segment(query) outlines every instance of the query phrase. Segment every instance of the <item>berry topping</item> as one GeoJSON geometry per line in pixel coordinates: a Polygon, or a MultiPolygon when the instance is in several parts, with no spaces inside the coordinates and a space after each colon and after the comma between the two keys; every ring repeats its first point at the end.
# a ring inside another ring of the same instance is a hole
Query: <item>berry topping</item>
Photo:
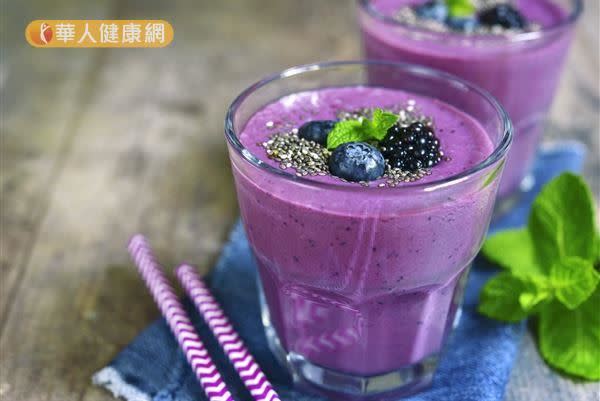
{"type": "Polygon", "coordinates": [[[445,2],[438,0],[430,0],[423,4],[419,5],[415,8],[415,13],[421,18],[435,20],[440,22],[444,22],[448,16],[448,8],[445,2]]]}
{"type": "Polygon", "coordinates": [[[509,4],[500,4],[485,10],[479,13],[479,20],[483,25],[492,26],[501,26],[507,29],[523,29],[527,24],[525,19],[519,11],[509,4]]]}
{"type": "Polygon", "coordinates": [[[334,127],[337,121],[327,120],[317,120],[308,122],[301,126],[298,131],[298,136],[304,139],[315,142],[321,145],[326,146],[327,142],[327,138],[329,134],[334,127]]]}
{"type": "Polygon", "coordinates": [[[391,167],[400,169],[404,171],[414,172],[424,168],[431,168],[441,161],[443,154],[440,150],[439,140],[435,135],[432,128],[420,122],[415,122],[408,126],[401,126],[397,124],[390,128],[386,136],[380,143],[381,152],[388,162],[391,167]]]}
{"type": "Polygon", "coordinates": [[[467,17],[457,17],[449,16],[445,22],[448,27],[453,30],[458,31],[469,33],[473,32],[477,29],[479,25],[479,21],[475,17],[471,16],[467,17]]]}
{"type": "Polygon", "coordinates": [[[335,148],[330,157],[329,162],[329,167],[331,174],[349,181],[358,182],[364,182],[376,180],[384,174],[385,168],[385,161],[380,151],[374,147],[366,143],[360,142],[347,142],[335,148]]]}

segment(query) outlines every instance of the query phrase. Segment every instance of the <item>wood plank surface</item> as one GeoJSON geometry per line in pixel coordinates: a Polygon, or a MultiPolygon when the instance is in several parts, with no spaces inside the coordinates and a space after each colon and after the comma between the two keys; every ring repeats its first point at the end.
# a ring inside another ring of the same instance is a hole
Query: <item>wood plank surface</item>
{"type": "MultiPolygon", "coordinates": [[[[206,270],[212,263],[237,213],[222,128],[225,109],[236,94],[259,77],[292,65],[316,61],[359,58],[360,49],[352,2],[312,0],[294,1],[258,0],[235,1],[181,0],[168,2],[142,0],[83,2],[74,0],[2,2],[0,85],[2,100],[0,157],[1,221],[0,250],[0,399],[10,401],[42,401],[111,400],[111,395],[90,385],[90,375],[105,364],[159,314],[131,266],[124,248],[128,236],[139,230],[147,234],[167,267],[182,259],[191,260],[206,270]],[[22,33],[28,21],[39,18],[163,18],[175,27],[175,42],[164,50],[42,50],[27,48],[22,33]]],[[[598,149],[599,111],[598,86],[598,3],[593,0],[580,27],[552,115],[548,137],[576,137],[598,149]]],[[[507,393],[507,400],[597,400],[597,386],[577,383],[554,374],[540,361],[531,337],[525,339],[507,393]]],[[[589,161],[586,172],[589,179],[598,182],[598,154],[589,161]]]]}
{"type": "MultiPolygon", "coordinates": [[[[15,9],[10,16],[4,18],[1,25],[2,49],[2,58],[0,62],[0,88],[2,95],[2,127],[0,153],[0,187],[2,191],[2,201],[0,205],[0,219],[2,223],[2,240],[0,244],[0,267],[2,274],[0,285],[0,333],[14,297],[14,290],[20,285],[40,223],[48,208],[48,198],[64,165],[64,159],[70,150],[81,107],[89,96],[89,83],[98,69],[102,67],[102,53],[85,52],[66,63],[68,51],[47,52],[43,56],[24,42],[23,30],[31,16],[37,12],[74,16],[72,4],[59,3],[50,6],[46,3],[40,4],[38,9],[24,5],[15,9]]],[[[99,6],[90,5],[82,7],[82,11],[100,15],[108,11],[106,4],[99,6]]]]}

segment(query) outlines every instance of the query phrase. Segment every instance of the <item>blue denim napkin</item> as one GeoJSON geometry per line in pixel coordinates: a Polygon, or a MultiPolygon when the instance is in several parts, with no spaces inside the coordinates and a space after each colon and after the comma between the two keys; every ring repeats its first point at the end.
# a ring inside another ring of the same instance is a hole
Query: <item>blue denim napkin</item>
{"type": "MultiPolygon", "coordinates": [[[[505,324],[490,320],[475,313],[480,287],[495,273],[481,260],[477,260],[471,272],[466,292],[461,322],[452,336],[430,389],[407,399],[413,401],[498,401],[502,399],[525,324],[505,324]]],[[[188,401],[207,400],[164,320],[160,319],[148,327],[105,368],[93,377],[94,382],[129,401],[188,401]]],[[[265,372],[274,384],[284,401],[324,401],[324,398],[299,392],[290,387],[290,378],[268,350],[261,324],[255,279],[255,265],[242,226],[237,223],[211,277],[211,285],[217,298],[265,372]]],[[[535,186],[532,191],[520,199],[515,207],[492,223],[491,231],[521,226],[525,223],[531,201],[544,183],[565,170],[580,172],[584,156],[584,147],[576,143],[561,143],[543,149],[539,152],[534,170],[535,186]]],[[[252,400],[208,329],[187,301],[188,311],[237,401],[252,400]]]]}

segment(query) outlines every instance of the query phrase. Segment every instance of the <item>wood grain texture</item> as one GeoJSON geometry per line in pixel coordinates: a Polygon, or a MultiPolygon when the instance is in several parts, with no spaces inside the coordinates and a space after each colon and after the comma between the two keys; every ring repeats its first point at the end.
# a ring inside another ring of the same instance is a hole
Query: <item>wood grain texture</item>
{"type": "MultiPolygon", "coordinates": [[[[224,113],[231,99],[256,78],[292,65],[322,60],[358,58],[360,50],[351,1],[199,0],[158,1],[138,0],[92,2],[31,0],[27,2],[2,3],[0,78],[1,105],[0,188],[2,192],[0,250],[0,399],[14,401],[93,401],[113,399],[109,394],[90,385],[90,375],[106,363],[158,314],[124,251],[127,237],[140,230],[149,237],[166,267],[186,258],[206,270],[212,263],[237,212],[222,130],[224,113]],[[164,18],[175,26],[175,42],[164,50],[40,50],[28,48],[22,36],[27,21],[38,18],[164,18]]],[[[552,115],[549,137],[575,136],[598,149],[598,114],[598,2],[589,0],[588,10],[579,30],[552,115]],[[579,118],[566,118],[565,109],[579,118]]],[[[540,360],[530,336],[526,338],[507,391],[507,400],[595,400],[595,385],[577,384],[554,374],[540,360]]],[[[598,182],[598,152],[586,169],[589,180],[598,182]]]]}
{"type": "MultiPolygon", "coordinates": [[[[2,274],[0,285],[0,333],[14,297],[14,289],[19,286],[40,224],[48,208],[48,199],[58,176],[64,167],[63,161],[71,146],[81,107],[89,98],[89,85],[95,73],[102,65],[101,53],[86,52],[69,63],[65,62],[68,53],[64,51],[51,52],[39,60],[37,52],[23,41],[23,29],[34,10],[28,7],[20,7],[8,18],[4,18],[1,28],[2,44],[2,59],[0,65],[0,85],[2,96],[2,127],[0,153],[0,187],[2,191],[2,201],[0,205],[0,219],[2,223],[2,240],[0,244],[0,267],[2,274]]],[[[73,16],[71,4],[58,3],[53,7],[41,4],[39,12],[54,12],[73,16]]],[[[89,5],[82,10],[100,15],[107,10],[106,5],[100,7],[89,5]]]]}

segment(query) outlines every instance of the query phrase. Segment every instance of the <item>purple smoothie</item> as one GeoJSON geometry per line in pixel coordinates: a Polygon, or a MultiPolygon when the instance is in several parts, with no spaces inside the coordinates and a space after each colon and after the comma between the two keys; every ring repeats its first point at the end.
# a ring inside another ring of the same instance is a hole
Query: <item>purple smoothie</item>
{"type": "Polygon", "coordinates": [[[284,350],[328,369],[363,376],[371,376],[396,370],[434,357],[439,353],[454,319],[468,269],[480,246],[488,226],[498,181],[481,179],[460,185],[424,190],[422,184],[443,179],[472,168],[490,155],[495,148],[484,128],[470,116],[443,102],[395,90],[369,87],[340,87],[292,94],[266,106],[250,117],[238,136],[243,146],[263,162],[276,167],[277,163],[269,159],[260,145],[283,124],[298,126],[309,120],[335,118],[337,111],[402,104],[413,98],[424,115],[432,116],[442,148],[448,158],[432,169],[432,174],[415,184],[402,184],[396,188],[379,188],[376,181],[367,188],[326,175],[312,178],[314,185],[283,178],[249,165],[232,151],[232,161],[241,213],[252,250],[255,254],[271,320],[284,350]]]}
{"type": "Polygon", "coordinates": [[[417,64],[446,71],[476,84],[490,91],[502,104],[508,112],[515,127],[515,138],[499,190],[500,197],[504,197],[516,190],[531,166],[543,127],[544,119],[552,102],[562,68],[572,37],[573,25],[568,19],[577,17],[577,11],[569,15],[567,5],[579,4],[578,0],[516,0],[517,7],[528,20],[540,24],[542,28],[541,32],[526,33],[509,38],[501,36],[467,36],[455,33],[424,32],[377,18],[373,14],[393,15],[401,6],[425,2],[420,0],[361,0],[362,5],[359,15],[365,52],[367,59],[398,61],[417,64]],[[371,13],[364,10],[371,8],[371,13]]]}

